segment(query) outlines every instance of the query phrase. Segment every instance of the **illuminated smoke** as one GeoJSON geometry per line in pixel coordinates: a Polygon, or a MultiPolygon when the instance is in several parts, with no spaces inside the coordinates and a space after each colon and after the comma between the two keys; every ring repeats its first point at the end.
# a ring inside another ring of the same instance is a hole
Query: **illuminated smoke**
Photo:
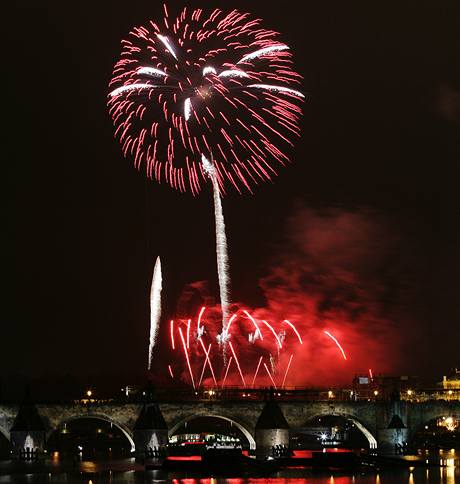
{"type": "Polygon", "coordinates": [[[151,286],[150,297],[150,330],[149,345],[148,368],[149,371],[151,368],[153,354],[153,350],[157,341],[161,316],[161,301],[162,281],[161,264],[160,257],[157,257],[154,269],[151,286]]]}

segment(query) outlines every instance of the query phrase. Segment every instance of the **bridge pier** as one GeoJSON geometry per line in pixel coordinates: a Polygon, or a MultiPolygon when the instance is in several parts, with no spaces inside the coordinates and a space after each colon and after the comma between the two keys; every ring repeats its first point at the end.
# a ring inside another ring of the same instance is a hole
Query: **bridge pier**
{"type": "Polygon", "coordinates": [[[289,440],[290,428],[279,406],[274,400],[270,400],[265,405],[259,417],[255,427],[256,455],[257,459],[264,459],[268,457],[274,457],[279,456],[289,449],[289,440]]]}
{"type": "Polygon", "coordinates": [[[33,460],[42,455],[45,448],[45,427],[41,418],[34,404],[31,401],[28,391],[24,400],[19,409],[18,413],[10,430],[10,434],[12,450],[15,457],[25,460],[33,460]]]}
{"type": "Polygon", "coordinates": [[[377,438],[379,451],[386,453],[397,453],[403,450],[408,440],[408,429],[403,421],[403,417],[407,422],[407,409],[403,402],[396,400],[391,400],[382,413],[380,420],[380,425],[377,431],[377,438]]]}
{"type": "Polygon", "coordinates": [[[166,446],[169,442],[168,435],[168,428],[158,404],[152,402],[144,404],[133,429],[133,438],[135,445],[135,451],[136,459],[143,460],[151,454],[150,450],[155,450],[166,446]]]}

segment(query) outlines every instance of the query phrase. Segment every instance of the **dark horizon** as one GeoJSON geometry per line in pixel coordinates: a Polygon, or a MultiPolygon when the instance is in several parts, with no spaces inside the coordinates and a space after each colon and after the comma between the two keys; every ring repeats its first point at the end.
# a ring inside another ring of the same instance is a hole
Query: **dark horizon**
{"type": "MultiPolygon", "coordinates": [[[[459,365],[460,313],[457,294],[460,271],[460,203],[458,198],[460,107],[460,70],[456,61],[460,46],[460,8],[452,1],[423,6],[333,2],[326,5],[308,3],[281,12],[275,2],[233,2],[234,6],[262,18],[265,25],[281,32],[281,38],[293,48],[295,68],[304,76],[303,88],[308,94],[302,122],[302,136],[296,145],[292,163],[273,182],[258,186],[254,195],[230,193],[223,200],[229,242],[233,300],[252,308],[272,307],[277,297],[274,285],[282,273],[283,296],[303,311],[313,298],[317,312],[308,327],[322,328],[321,315],[351,331],[350,347],[359,348],[354,335],[366,331],[355,359],[357,367],[330,369],[326,383],[332,385],[367,369],[365,358],[377,344],[375,373],[414,374],[433,380],[459,365]],[[303,299],[289,291],[289,271],[294,258],[303,299]]],[[[80,381],[92,375],[120,374],[126,380],[145,381],[149,324],[148,294],[155,257],[161,254],[164,273],[164,320],[178,314],[178,300],[188,284],[207,280],[209,296],[218,299],[214,251],[214,219],[209,186],[197,198],[147,180],[122,156],[106,106],[107,87],[121,42],[131,27],[163,14],[161,4],[123,6],[120,2],[71,5],[42,0],[9,5],[6,84],[8,130],[7,174],[4,210],[4,273],[3,349],[0,355],[0,381],[14,374],[36,378],[52,374],[72,374],[80,381]]],[[[304,382],[314,384],[321,374],[313,357],[312,372],[318,371],[304,382]]],[[[161,349],[157,357],[166,363],[167,353],[161,349]]],[[[226,9],[228,4],[220,0],[214,4],[226,9]]],[[[183,4],[170,1],[170,10],[183,4]]]]}

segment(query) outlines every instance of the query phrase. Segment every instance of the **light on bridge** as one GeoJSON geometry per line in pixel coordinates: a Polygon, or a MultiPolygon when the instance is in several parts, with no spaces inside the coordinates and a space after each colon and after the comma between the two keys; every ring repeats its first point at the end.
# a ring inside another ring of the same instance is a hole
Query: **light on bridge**
{"type": "Polygon", "coordinates": [[[408,391],[407,389],[407,395],[410,396],[413,394],[413,391],[409,389],[408,391]]]}

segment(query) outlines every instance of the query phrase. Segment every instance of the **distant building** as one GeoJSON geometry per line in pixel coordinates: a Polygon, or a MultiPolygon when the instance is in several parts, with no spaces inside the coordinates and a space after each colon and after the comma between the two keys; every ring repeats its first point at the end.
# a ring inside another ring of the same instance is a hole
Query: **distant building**
{"type": "Polygon", "coordinates": [[[404,376],[370,375],[365,374],[361,375],[356,375],[353,381],[353,387],[355,399],[363,399],[388,398],[395,397],[403,393],[411,392],[417,389],[419,385],[418,378],[414,376],[404,376]]]}
{"type": "Polygon", "coordinates": [[[455,368],[450,376],[443,376],[443,380],[439,384],[443,389],[447,390],[456,389],[460,389],[460,369],[456,368],[455,368]]]}

